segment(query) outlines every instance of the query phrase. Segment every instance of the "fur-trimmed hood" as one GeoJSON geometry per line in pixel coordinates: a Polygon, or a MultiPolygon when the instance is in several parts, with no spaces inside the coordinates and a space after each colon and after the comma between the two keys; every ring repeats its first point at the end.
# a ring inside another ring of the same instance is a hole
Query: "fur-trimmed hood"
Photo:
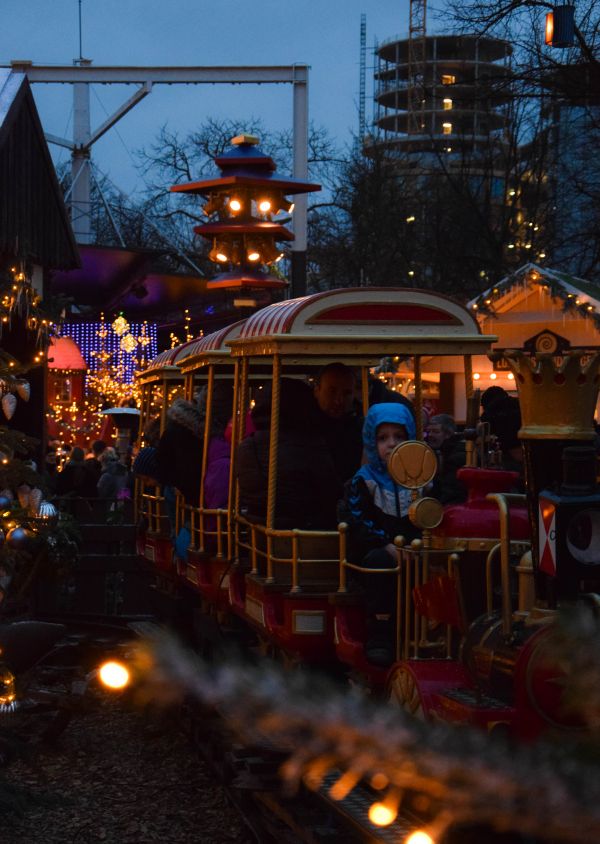
{"type": "Polygon", "coordinates": [[[181,426],[190,431],[193,435],[199,439],[203,437],[204,423],[204,415],[197,404],[193,403],[181,398],[174,401],[167,412],[167,422],[173,423],[181,426]]]}

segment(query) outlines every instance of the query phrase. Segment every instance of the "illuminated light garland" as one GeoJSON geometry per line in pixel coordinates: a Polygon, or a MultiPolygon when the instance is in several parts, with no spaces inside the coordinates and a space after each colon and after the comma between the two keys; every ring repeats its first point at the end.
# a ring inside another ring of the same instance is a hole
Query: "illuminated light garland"
{"type": "MultiPolygon", "coordinates": [[[[537,285],[553,299],[561,301],[563,313],[577,313],[581,316],[592,320],[596,329],[600,331],[600,315],[586,297],[600,298],[600,288],[588,294],[583,291],[577,294],[567,291],[564,285],[568,284],[574,288],[578,287],[576,278],[563,273],[547,270],[526,268],[515,272],[505,278],[494,287],[491,293],[487,291],[481,294],[471,305],[471,310],[480,313],[485,316],[497,317],[497,313],[494,307],[494,301],[499,299],[514,288],[527,282],[537,285]],[[561,275],[566,277],[561,280],[561,275]]],[[[590,283],[584,282],[587,288],[590,283]]]]}

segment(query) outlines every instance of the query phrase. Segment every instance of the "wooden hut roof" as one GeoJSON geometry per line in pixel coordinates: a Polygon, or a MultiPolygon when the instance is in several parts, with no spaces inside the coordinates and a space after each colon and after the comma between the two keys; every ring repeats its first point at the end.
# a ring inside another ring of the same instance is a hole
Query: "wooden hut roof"
{"type": "Polygon", "coordinates": [[[22,259],[49,268],[72,268],[80,265],[77,247],[28,80],[24,74],[0,68],[0,253],[10,259],[22,259]]]}

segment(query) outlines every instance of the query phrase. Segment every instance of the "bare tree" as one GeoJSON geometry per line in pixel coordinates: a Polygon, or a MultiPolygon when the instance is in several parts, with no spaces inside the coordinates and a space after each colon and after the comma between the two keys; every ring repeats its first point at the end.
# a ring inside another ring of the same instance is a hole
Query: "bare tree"
{"type": "MultiPolygon", "coordinates": [[[[575,34],[573,46],[567,50],[545,46],[543,30],[545,15],[554,5],[543,0],[454,0],[449,4],[452,14],[451,26],[457,26],[464,31],[501,35],[514,43],[513,76],[516,98],[537,115],[533,123],[538,128],[524,127],[517,135],[520,153],[516,173],[526,177],[520,188],[523,199],[535,183],[538,197],[545,202],[544,245],[540,252],[552,266],[600,282],[600,168],[597,151],[600,140],[600,2],[596,0],[580,0],[575,7],[575,34]]],[[[530,223],[536,215],[523,204],[530,223]]]]}

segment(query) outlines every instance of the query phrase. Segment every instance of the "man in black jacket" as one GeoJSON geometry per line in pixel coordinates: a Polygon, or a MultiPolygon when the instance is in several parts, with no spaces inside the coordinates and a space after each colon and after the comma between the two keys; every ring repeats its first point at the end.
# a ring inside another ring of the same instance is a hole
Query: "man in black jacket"
{"type": "Polygon", "coordinates": [[[344,483],[351,478],[361,465],[362,453],[362,420],[352,412],[356,386],[355,374],[351,368],[339,362],[335,362],[323,367],[317,376],[314,388],[314,395],[319,409],[318,418],[318,429],[330,452],[340,482],[344,483]]]}

